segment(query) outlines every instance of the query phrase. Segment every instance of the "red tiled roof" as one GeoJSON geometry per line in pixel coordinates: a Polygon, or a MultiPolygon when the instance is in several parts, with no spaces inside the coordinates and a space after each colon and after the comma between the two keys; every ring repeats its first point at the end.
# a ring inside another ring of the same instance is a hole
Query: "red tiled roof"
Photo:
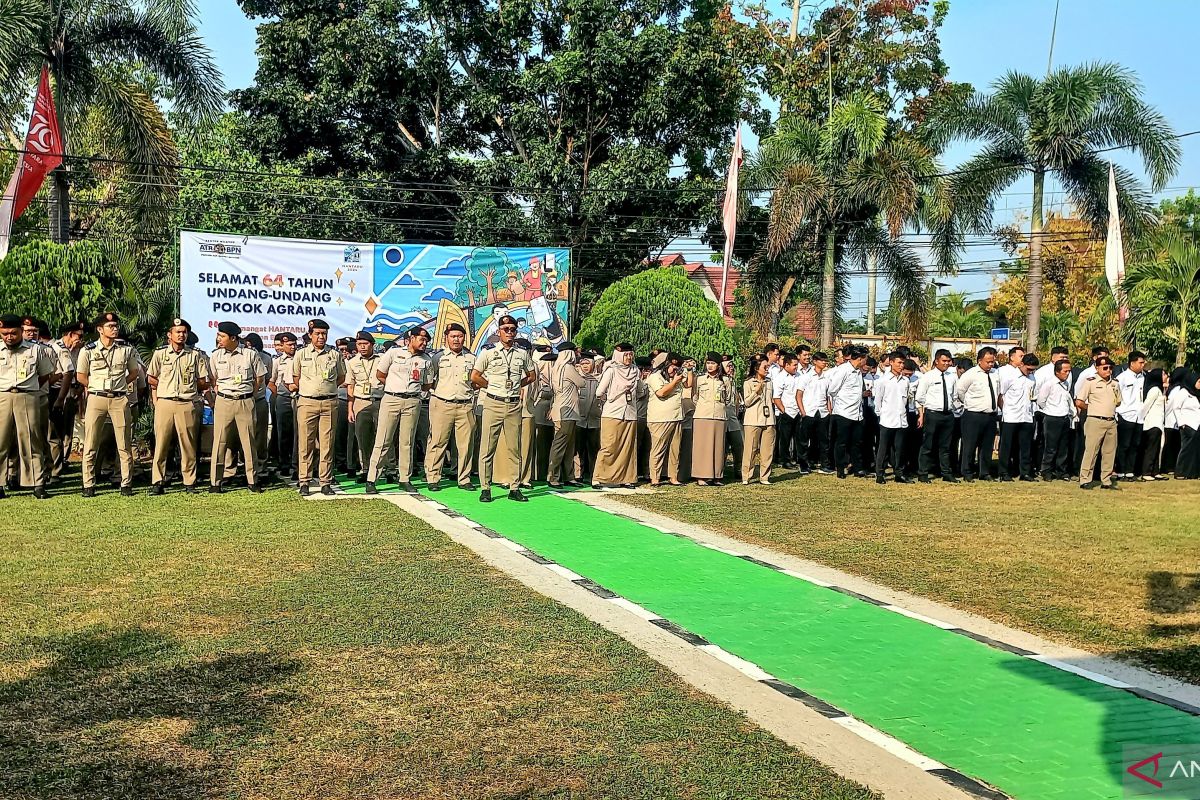
{"type": "MultiPolygon", "coordinates": [[[[717,264],[696,262],[683,264],[686,273],[694,281],[704,281],[712,295],[719,301],[721,297],[722,267],[717,264]]],[[[734,304],[735,291],[740,281],[740,272],[731,266],[728,273],[725,284],[725,303],[722,311],[725,316],[729,316],[730,311],[734,304]]]]}

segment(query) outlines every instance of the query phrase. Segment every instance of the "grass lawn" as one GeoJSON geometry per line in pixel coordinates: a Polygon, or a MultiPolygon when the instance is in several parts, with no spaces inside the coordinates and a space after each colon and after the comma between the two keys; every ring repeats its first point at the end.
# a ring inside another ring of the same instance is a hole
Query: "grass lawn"
{"type": "Polygon", "coordinates": [[[553,798],[866,798],[871,796],[684,683],[628,643],[490,568],[441,534],[383,501],[304,502],[291,491],[149,498],[143,493],[128,500],[109,492],[89,502],[69,493],[43,503],[12,496],[0,504],[7,516],[0,573],[0,796],[16,798],[553,798]]]}
{"type": "Polygon", "coordinates": [[[877,485],[872,481],[785,472],[773,486],[687,487],[618,498],[624,502],[840,569],[1092,651],[1138,663],[1200,683],[1200,483],[1186,482],[1122,484],[1122,492],[1083,492],[1073,482],[877,485]]]}

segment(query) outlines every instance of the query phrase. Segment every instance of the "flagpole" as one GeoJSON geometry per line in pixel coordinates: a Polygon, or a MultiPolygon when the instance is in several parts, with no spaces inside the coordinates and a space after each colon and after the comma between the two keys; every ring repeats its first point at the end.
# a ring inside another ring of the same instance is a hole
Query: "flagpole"
{"type": "Polygon", "coordinates": [[[729,267],[732,256],[734,238],[736,234],[737,196],[739,180],[739,170],[742,158],[742,150],[739,121],[735,134],[727,177],[726,189],[723,205],[723,222],[725,237],[720,298],[720,314],[725,315],[729,267]]]}

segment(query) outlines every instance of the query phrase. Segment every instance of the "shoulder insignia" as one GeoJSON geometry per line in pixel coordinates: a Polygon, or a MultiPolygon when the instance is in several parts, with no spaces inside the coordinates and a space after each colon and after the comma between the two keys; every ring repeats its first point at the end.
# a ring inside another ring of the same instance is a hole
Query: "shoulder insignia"
{"type": "Polygon", "coordinates": [[[84,349],[88,350],[92,350],[97,348],[97,343],[95,342],[91,342],[84,346],[84,349]]]}
{"type": "Polygon", "coordinates": [[[491,350],[495,348],[497,346],[496,343],[491,343],[491,344],[484,345],[483,350],[491,350]]]}

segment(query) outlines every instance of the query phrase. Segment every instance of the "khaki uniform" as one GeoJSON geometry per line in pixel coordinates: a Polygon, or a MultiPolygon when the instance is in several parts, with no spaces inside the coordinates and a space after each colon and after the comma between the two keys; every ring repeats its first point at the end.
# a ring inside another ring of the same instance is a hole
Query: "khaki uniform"
{"type": "Polygon", "coordinates": [[[210,480],[212,486],[219,486],[224,467],[227,450],[235,430],[242,449],[248,485],[255,485],[257,480],[255,445],[256,423],[254,401],[256,380],[265,380],[266,368],[256,351],[250,348],[239,347],[231,352],[221,347],[213,351],[210,358],[210,368],[216,391],[214,416],[212,450],[210,458],[210,480]]]}
{"type": "Polygon", "coordinates": [[[50,417],[51,427],[50,450],[50,464],[53,476],[57,477],[65,466],[70,457],[72,436],[77,407],[77,399],[73,391],[69,393],[61,407],[55,407],[62,382],[73,384],[79,350],[71,350],[60,340],[56,340],[51,346],[57,364],[53,374],[62,376],[54,385],[50,386],[50,417]]]}
{"type": "Polygon", "coordinates": [[[320,465],[319,482],[323,486],[332,484],[334,476],[334,432],[335,418],[338,408],[338,389],[346,377],[346,362],[337,348],[327,345],[319,351],[311,344],[296,351],[293,363],[293,383],[297,385],[296,420],[299,444],[299,460],[298,481],[301,486],[311,482],[313,463],[319,450],[320,465]]]}
{"type": "Polygon", "coordinates": [[[460,486],[469,485],[472,468],[472,444],[476,422],[473,408],[476,392],[470,382],[470,374],[475,364],[475,355],[464,349],[458,355],[447,349],[436,354],[432,360],[430,411],[430,436],[425,465],[426,479],[431,484],[439,481],[452,433],[457,453],[457,482],[460,486]]]}
{"type": "Polygon", "coordinates": [[[208,362],[201,352],[187,345],[177,351],[168,345],[157,349],[152,356],[146,373],[157,380],[155,391],[154,414],[155,449],[152,470],[152,479],[155,484],[163,483],[173,440],[178,438],[182,478],[185,486],[194,486],[196,482],[199,439],[198,421],[200,412],[196,402],[201,396],[200,382],[210,380],[208,362]]]}
{"type": "MultiPolygon", "coordinates": [[[[43,484],[50,481],[52,463],[50,441],[51,436],[50,415],[50,386],[48,382],[39,386],[36,393],[37,397],[38,430],[42,432],[36,439],[42,450],[43,484]]],[[[58,358],[50,343],[37,341],[33,342],[40,351],[39,358],[49,362],[52,378],[57,374],[58,358]]],[[[35,482],[26,480],[31,485],[39,485],[35,482]]]]}
{"type": "Polygon", "coordinates": [[[481,393],[483,409],[480,449],[480,474],[481,488],[486,490],[491,488],[494,460],[502,430],[505,438],[505,457],[510,467],[510,489],[518,489],[521,472],[521,433],[523,409],[522,404],[521,382],[535,368],[529,352],[514,346],[507,349],[498,344],[485,348],[478,358],[475,367],[489,383],[481,393]]]}
{"type": "Polygon", "coordinates": [[[55,369],[52,360],[42,347],[30,342],[23,342],[15,349],[0,345],[0,487],[7,483],[10,458],[13,454],[15,444],[23,480],[36,488],[44,486],[46,469],[43,462],[44,450],[38,410],[38,391],[55,369]]]}
{"type": "Polygon", "coordinates": [[[379,421],[370,458],[367,481],[373,484],[377,480],[381,467],[390,458],[393,445],[399,432],[396,460],[399,484],[409,482],[412,476],[413,446],[420,408],[422,387],[430,382],[433,369],[430,357],[424,353],[414,354],[406,348],[396,347],[383,354],[379,360],[377,371],[386,374],[379,414],[379,421]]]}
{"type": "Polygon", "coordinates": [[[367,357],[356,355],[347,361],[347,386],[353,396],[352,408],[354,412],[353,433],[361,470],[365,473],[369,465],[379,421],[380,404],[383,397],[384,385],[377,375],[380,356],[373,354],[367,357]]]}
{"type": "Polygon", "coordinates": [[[770,378],[761,381],[756,378],[749,378],[743,385],[744,416],[743,420],[744,440],[741,468],[743,482],[748,482],[754,478],[754,468],[758,466],[758,480],[764,483],[769,482],[773,463],[775,436],[775,408],[773,404],[773,386],[770,378]]]}
{"type": "MultiPolygon", "coordinates": [[[[494,463],[493,482],[501,484],[514,484],[518,486],[530,486],[534,478],[536,459],[536,405],[540,392],[539,380],[521,388],[521,418],[519,451],[520,475],[515,477],[509,473],[509,462],[504,459],[494,463]]],[[[508,448],[503,429],[497,446],[500,453],[507,452],[508,448]]]]}
{"type": "Polygon", "coordinates": [[[552,486],[575,481],[575,470],[574,466],[576,429],[580,419],[580,392],[586,381],[575,366],[575,356],[573,352],[559,354],[551,374],[553,398],[549,415],[555,427],[554,437],[551,444],[547,480],[552,486]]]}
{"type": "Polygon", "coordinates": [[[1084,429],[1085,443],[1079,478],[1080,485],[1090,483],[1098,452],[1101,460],[1100,478],[1102,485],[1112,485],[1117,439],[1116,409],[1121,403],[1120,387],[1115,379],[1105,379],[1093,375],[1080,382],[1076,389],[1075,398],[1087,404],[1087,413],[1084,429]]]}
{"type": "Polygon", "coordinates": [[[658,392],[664,389],[670,381],[657,369],[645,381],[649,393],[647,407],[647,425],[651,438],[650,467],[650,483],[657,484],[665,474],[670,482],[680,481],[680,459],[683,417],[682,401],[685,390],[682,380],[665,399],[658,397],[658,392]]]}
{"type": "Polygon", "coordinates": [[[136,382],[129,379],[130,371],[136,371],[139,362],[133,347],[116,342],[106,348],[98,341],[89,344],[81,351],[77,365],[77,375],[81,378],[87,377],[87,400],[84,418],[85,436],[83,459],[83,488],[93,488],[95,481],[96,460],[106,420],[111,423],[117,450],[122,479],[122,487],[131,486],[133,470],[132,443],[132,415],[130,405],[130,392],[136,382]]]}
{"type": "Polygon", "coordinates": [[[254,401],[255,425],[255,449],[254,456],[256,460],[255,467],[256,475],[261,478],[267,474],[267,459],[269,448],[270,424],[270,406],[267,396],[267,389],[268,378],[273,370],[273,357],[267,353],[258,350],[259,357],[263,364],[266,371],[255,394],[254,401]]]}
{"type": "Polygon", "coordinates": [[[274,406],[275,422],[274,435],[281,473],[291,473],[296,470],[297,456],[297,440],[295,422],[295,399],[289,387],[293,377],[293,367],[294,357],[280,352],[274,357],[269,376],[269,381],[275,384],[272,400],[274,406]]]}

